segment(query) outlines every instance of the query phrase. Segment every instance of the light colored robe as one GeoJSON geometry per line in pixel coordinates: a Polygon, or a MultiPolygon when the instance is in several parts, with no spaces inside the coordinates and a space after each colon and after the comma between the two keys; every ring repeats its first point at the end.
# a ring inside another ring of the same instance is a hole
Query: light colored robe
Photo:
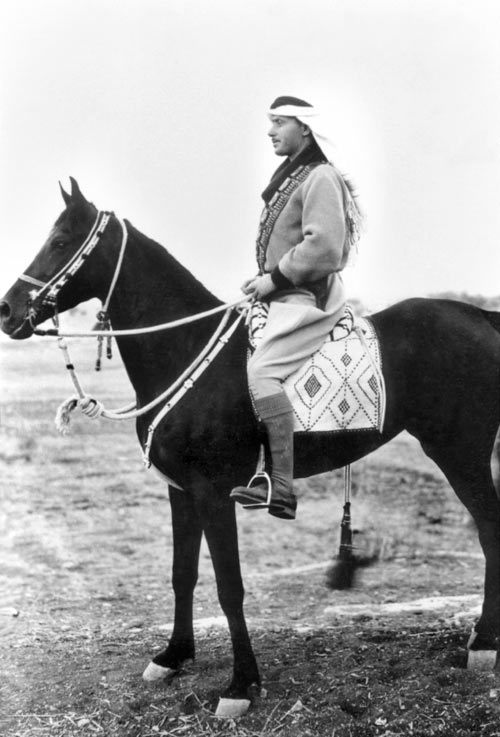
{"type": "Polygon", "coordinates": [[[293,192],[277,218],[267,246],[264,271],[271,272],[277,267],[294,288],[276,291],[269,296],[270,307],[268,320],[260,342],[248,364],[249,387],[255,400],[280,391],[282,382],[306,361],[310,355],[320,347],[344,311],[346,300],[344,286],[339,272],[344,268],[347,260],[345,209],[348,195],[345,184],[333,166],[329,164],[319,164],[293,192]]]}

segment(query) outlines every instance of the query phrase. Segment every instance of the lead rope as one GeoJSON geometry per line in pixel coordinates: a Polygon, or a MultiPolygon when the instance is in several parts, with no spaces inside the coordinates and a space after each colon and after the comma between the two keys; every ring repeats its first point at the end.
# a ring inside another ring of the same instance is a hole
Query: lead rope
{"type": "MultiPolygon", "coordinates": [[[[55,423],[58,430],[62,435],[67,433],[70,420],[70,414],[78,405],[83,413],[91,419],[95,419],[102,414],[102,405],[93,398],[86,394],[80,382],[74,365],[71,359],[68,346],[64,338],[58,337],[58,348],[62,351],[66,368],[69,372],[72,381],[78,395],[65,400],[58,409],[56,414],[55,423]]],[[[54,314],[53,321],[57,328],[59,324],[58,313],[54,314]]]]}

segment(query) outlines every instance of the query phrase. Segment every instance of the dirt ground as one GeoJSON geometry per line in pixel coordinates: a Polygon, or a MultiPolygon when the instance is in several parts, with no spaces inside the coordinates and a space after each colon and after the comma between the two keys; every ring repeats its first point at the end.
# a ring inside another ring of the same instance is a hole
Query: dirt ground
{"type": "MultiPolygon", "coordinates": [[[[335,593],[325,586],[325,572],[338,547],[343,491],[341,471],[299,482],[299,513],[295,523],[239,512],[240,545],[246,592],[246,612],[263,682],[247,715],[235,722],[214,717],[218,696],[229,681],[232,661],[227,628],[217,601],[209,553],[203,546],[195,605],[198,659],[172,682],[148,685],[140,677],[151,656],[167,642],[173,615],[173,597],[170,590],[171,536],[167,486],[150,471],[144,471],[132,424],[73,417],[69,436],[57,435],[53,421],[58,404],[73,392],[55,344],[35,340],[24,344],[1,341],[0,465],[2,474],[0,516],[0,734],[6,737],[93,735],[152,737],[174,735],[264,735],[349,737],[446,735],[455,737],[500,735],[500,677],[494,672],[475,673],[465,670],[467,636],[480,610],[484,566],[473,524],[442,476],[410,437],[403,436],[353,467],[353,519],[359,551],[379,553],[379,562],[360,571],[354,589],[335,593]]],[[[91,373],[94,349],[78,345],[72,350],[86,388],[112,409],[131,400],[131,389],[116,357],[99,376],[91,373]]]]}

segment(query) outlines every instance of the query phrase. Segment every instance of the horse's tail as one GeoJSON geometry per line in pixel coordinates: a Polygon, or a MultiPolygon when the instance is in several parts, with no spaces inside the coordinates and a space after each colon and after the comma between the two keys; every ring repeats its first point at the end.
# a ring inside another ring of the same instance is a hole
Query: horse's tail
{"type": "Polygon", "coordinates": [[[495,329],[496,331],[500,333],[500,312],[482,310],[486,318],[495,329]]]}

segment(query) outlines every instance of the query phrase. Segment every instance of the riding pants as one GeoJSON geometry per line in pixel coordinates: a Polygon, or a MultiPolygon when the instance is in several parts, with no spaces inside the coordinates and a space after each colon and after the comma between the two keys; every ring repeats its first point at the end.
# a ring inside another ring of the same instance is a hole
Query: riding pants
{"type": "Polygon", "coordinates": [[[268,319],[261,338],[248,363],[248,380],[251,393],[254,399],[261,399],[282,391],[282,382],[302,365],[323,343],[339,318],[343,313],[345,306],[345,296],[342,282],[337,274],[336,288],[324,311],[317,307],[315,295],[306,290],[297,290],[278,293],[270,302],[268,319]]]}

